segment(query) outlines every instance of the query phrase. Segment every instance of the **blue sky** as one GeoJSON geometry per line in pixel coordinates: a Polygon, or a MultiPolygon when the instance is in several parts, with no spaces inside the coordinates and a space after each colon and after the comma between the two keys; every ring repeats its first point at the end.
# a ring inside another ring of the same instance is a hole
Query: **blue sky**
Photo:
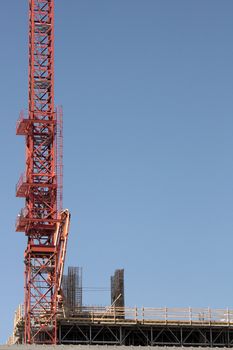
{"type": "MultiPolygon", "coordinates": [[[[73,215],[66,264],[83,266],[85,287],[109,287],[109,275],[117,268],[125,267],[126,301],[127,306],[182,307],[233,307],[233,253],[233,98],[233,2],[229,0],[86,0],[56,0],[56,103],[64,106],[64,206],[69,208],[73,215]]],[[[1,46],[0,59],[1,126],[0,130],[1,164],[0,182],[1,190],[1,254],[0,343],[4,342],[12,330],[14,310],[23,299],[23,255],[26,244],[23,234],[14,232],[14,221],[24,201],[15,198],[15,184],[24,168],[24,139],[15,135],[15,124],[20,110],[27,107],[27,78],[28,54],[27,47],[27,0],[2,1],[0,29],[1,46]]],[[[109,293],[93,293],[84,294],[85,304],[109,304],[109,293]]]]}

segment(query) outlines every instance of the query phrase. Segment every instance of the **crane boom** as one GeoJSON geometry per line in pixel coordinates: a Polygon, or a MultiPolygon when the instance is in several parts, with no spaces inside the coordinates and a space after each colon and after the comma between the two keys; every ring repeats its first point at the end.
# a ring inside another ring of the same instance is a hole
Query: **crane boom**
{"type": "Polygon", "coordinates": [[[70,222],[70,214],[68,210],[68,209],[61,211],[61,222],[57,224],[57,228],[55,236],[56,253],[57,259],[57,278],[58,296],[61,295],[62,279],[64,268],[66,254],[68,238],[70,222]]]}

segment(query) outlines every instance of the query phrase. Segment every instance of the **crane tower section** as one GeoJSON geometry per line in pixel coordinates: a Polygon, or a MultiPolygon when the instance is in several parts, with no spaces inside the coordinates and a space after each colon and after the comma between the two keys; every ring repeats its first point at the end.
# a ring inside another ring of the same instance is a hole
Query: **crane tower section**
{"type": "Polygon", "coordinates": [[[57,335],[56,317],[59,286],[58,274],[59,268],[59,249],[57,239],[57,231],[61,222],[62,194],[62,112],[61,107],[55,110],[54,101],[54,0],[29,0],[29,95],[28,112],[21,113],[16,129],[17,135],[24,135],[26,139],[26,172],[21,176],[16,188],[16,197],[25,197],[25,207],[18,216],[16,224],[16,231],[25,233],[27,240],[27,245],[24,258],[25,264],[25,343],[34,343],[55,344],[57,335]]]}

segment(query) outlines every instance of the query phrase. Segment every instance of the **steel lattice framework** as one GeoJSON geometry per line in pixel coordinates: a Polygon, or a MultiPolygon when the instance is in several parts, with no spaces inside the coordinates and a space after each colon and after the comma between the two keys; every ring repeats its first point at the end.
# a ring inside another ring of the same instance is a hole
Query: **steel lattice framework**
{"type": "Polygon", "coordinates": [[[55,110],[54,103],[54,0],[29,0],[29,107],[27,114],[21,113],[16,130],[17,135],[24,135],[26,139],[26,174],[21,176],[16,188],[16,196],[26,198],[25,207],[18,216],[16,227],[16,231],[25,233],[28,239],[25,255],[25,343],[40,343],[55,344],[57,340],[57,333],[56,316],[59,285],[58,274],[61,269],[59,259],[61,255],[59,242],[56,242],[58,236],[59,224],[62,220],[61,214],[62,182],[62,108],[55,110]]]}

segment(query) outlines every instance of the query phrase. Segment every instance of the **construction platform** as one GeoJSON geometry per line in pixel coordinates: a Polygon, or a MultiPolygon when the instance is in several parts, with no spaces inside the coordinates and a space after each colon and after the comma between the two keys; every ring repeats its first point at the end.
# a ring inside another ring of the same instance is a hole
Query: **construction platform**
{"type": "MultiPolygon", "coordinates": [[[[66,314],[66,309],[58,315],[58,344],[89,345],[106,345],[129,346],[173,346],[180,347],[184,346],[201,347],[233,347],[233,310],[214,309],[174,308],[123,308],[110,306],[110,307],[83,307],[75,309],[72,313],[66,314]]],[[[22,308],[15,321],[14,336],[18,343],[22,342],[23,326],[23,319],[22,308]]]]}

